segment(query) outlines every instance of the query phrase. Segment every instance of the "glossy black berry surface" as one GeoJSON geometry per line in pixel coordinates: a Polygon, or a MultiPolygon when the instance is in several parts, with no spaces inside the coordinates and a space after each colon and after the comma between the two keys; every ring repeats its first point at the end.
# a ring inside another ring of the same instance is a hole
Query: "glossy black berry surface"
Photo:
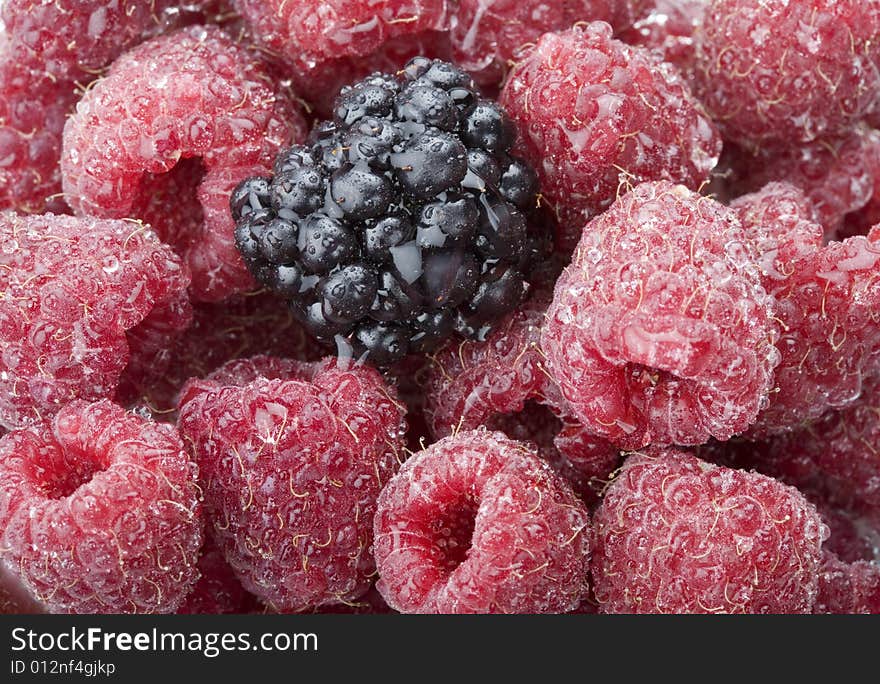
{"type": "Polygon", "coordinates": [[[275,160],[273,178],[247,178],[230,196],[237,248],[257,281],[287,298],[293,312],[314,336],[336,351],[386,367],[410,353],[430,352],[455,333],[481,340],[491,330],[493,323],[517,307],[529,291],[529,273],[550,252],[550,238],[544,222],[531,220],[537,204],[536,174],[521,160],[510,154],[517,132],[498,103],[481,98],[469,76],[450,63],[416,57],[398,74],[376,74],[342,90],[336,101],[333,120],[317,123],[306,144],[285,149],[275,160]]]}

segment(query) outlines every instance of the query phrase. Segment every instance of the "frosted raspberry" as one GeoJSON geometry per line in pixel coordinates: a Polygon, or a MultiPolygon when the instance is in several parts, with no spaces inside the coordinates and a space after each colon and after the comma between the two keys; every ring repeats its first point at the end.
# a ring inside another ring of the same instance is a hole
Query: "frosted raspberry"
{"type": "Polygon", "coordinates": [[[234,0],[234,4],[245,19],[256,38],[269,50],[284,57],[300,70],[308,70],[323,62],[343,57],[354,57],[367,55],[377,50],[388,40],[399,36],[446,28],[448,7],[447,0],[306,0],[291,2],[284,0],[234,0]]]}
{"type": "Polygon", "coordinates": [[[868,202],[861,208],[847,215],[844,220],[844,226],[838,234],[838,240],[849,236],[866,234],[872,226],[880,224],[880,131],[872,130],[867,133],[865,151],[865,164],[873,181],[868,202]]]}
{"type": "Polygon", "coordinates": [[[814,610],[814,614],[880,614],[880,564],[864,561],[859,561],[852,563],[845,563],[830,553],[825,553],[820,571],[818,593],[814,610]]]}
{"type": "Polygon", "coordinates": [[[765,476],[712,465],[680,451],[659,451],[652,454],[636,454],[627,459],[595,513],[592,573],[596,597],[604,613],[810,613],[816,598],[822,540],[828,534],[815,507],[796,490],[765,476]]]}
{"type": "Polygon", "coordinates": [[[874,517],[864,517],[847,510],[832,507],[814,499],[812,492],[800,490],[817,506],[823,520],[828,527],[831,535],[823,544],[823,551],[829,551],[845,562],[850,563],[862,560],[873,560],[880,540],[880,530],[874,517]]]}
{"type": "Polygon", "coordinates": [[[707,179],[721,152],[721,142],[710,121],[701,112],[676,69],[645,49],[631,47],[611,38],[611,28],[600,21],[556,34],[545,34],[513,69],[501,95],[501,101],[520,130],[519,153],[529,160],[539,175],[543,196],[556,210],[563,231],[558,243],[572,248],[586,219],[607,208],[626,187],[648,180],[672,180],[696,189],[707,179]]]}
{"type": "Polygon", "coordinates": [[[782,357],[777,368],[769,405],[756,422],[754,434],[761,435],[779,431],[819,417],[829,409],[845,407],[859,397],[866,377],[877,370],[880,351],[880,330],[877,313],[880,308],[880,227],[867,235],[831,243],[792,262],[790,276],[767,288],[775,302],[775,314],[782,328],[781,336],[776,345],[782,357]]]}
{"type": "Polygon", "coordinates": [[[66,405],[51,422],[9,433],[0,440],[0,528],[2,535],[0,566],[49,612],[81,613],[175,612],[199,576],[196,563],[202,540],[202,521],[196,468],[187,455],[182,441],[173,426],[144,421],[105,399],[93,404],[77,400],[66,405]]]}
{"type": "Polygon", "coordinates": [[[80,93],[94,78],[97,73],[130,46],[181,21],[188,12],[177,9],[170,0],[154,0],[148,3],[131,0],[56,0],[50,2],[31,0],[9,0],[0,6],[0,22],[6,27],[0,34],[0,147],[0,208],[12,208],[37,213],[47,210],[61,212],[65,206],[61,199],[61,179],[58,166],[65,117],[71,112],[80,93]]]}
{"type": "Polygon", "coordinates": [[[173,421],[179,392],[189,378],[202,378],[229,361],[262,354],[302,360],[317,360],[323,353],[294,319],[288,307],[276,297],[267,293],[256,292],[234,297],[221,303],[194,303],[192,323],[185,332],[177,337],[166,353],[169,360],[166,372],[147,383],[128,383],[135,393],[116,397],[128,403],[141,403],[159,418],[173,421]]]}
{"type": "Polygon", "coordinates": [[[758,261],[765,290],[771,291],[778,282],[786,280],[791,274],[798,260],[821,249],[824,235],[822,227],[816,223],[814,207],[802,190],[786,182],[771,182],[755,193],[740,196],[729,204],[736,213],[746,231],[750,234],[758,252],[758,261]]]}
{"type": "Polygon", "coordinates": [[[380,578],[377,587],[391,608],[407,613],[529,613],[564,612],[574,609],[587,594],[587,572],[589,560],[589,515],[566,483],[529,449],[499,433],[477,430],[446,438],[410,458],[381,492],[376,513],[374,554],[380,578]]]}
{"type": "Polygon", "coordinates": [[[462,68],[472,73],[479,84],[487,85],[500,84],[519,47],[535,41],[544,33],[568,29],[579,21],[605,21],[617,29],[629,27],[653,0],[459,0],[457,11],[450,20],[454,61],[462,68]]]}
{"type": "Polygon", "coordinates": [[[179,258],[148,229],[135,222],[48,215],[24,217],[8,212],[0,214],[0,305],[0,423],[11,429],[52,415],[73,398],[93,400],[113,396],[125,366],[130,383],[143,383],[162,374],[169,364],[166,352],[174,335],[187,328],[192,312],[185,292],[190,278],[179,258]]]}
{"type": "Polygon", "coordinates": [[[754,154],[732,146],[728,155],[733,170],[732,189],[736,194],[757,191],[768,182],[785,181],[802,189],[814,206],[817,220],[824,226],[827,236],[832,237],[848,213],[861,209],[870,200],[872,189],[872,174],[868,159],[871,140],[867,129],[859,128],[846,137],[839,139],[826,139],[807,144],[790,146],[767,146],[754,154]]]}
{"type": "Polygon", "coordinates": [[[242,178],[269,172],[265,165],[285,143],[303,138],[306,126],[286,93],[277,91],[262,64],[217,28],[196,26],[153,39],[124,54],[79,102],[75,115],[66,123],[61,164],[65,192],[75,212],[113,218],[134,215],[150,220],[155,230],[181,254],[193,273],[192,296],[198,300],[215,301],[252,286],[252,281],[233,244],[233,221],[228,208],[229,193],[242,178]],[[182,173],[172,171],[181,159],[190,160],[182,173]]]}
{"type": "Polygon", "coordinates": [[[262,357],[228,363],[205,379],[188,382],[181,395],[179,424],[181,432],[191,443],[201,469],[207,517],[215,540],[244,587],[276,611],[304,611],[326,604],[350,602],[366,592],[374,565],[369,551],[372,540],[372,518],[380,488],[397,469],[404,427],[402,409],[377,372],[364,366],[346,370],[331,360],[314,364],[262,357]]]}
{"type": "Polygon", "coordinates": [[[426,415],[432,434],[437,438],[483,426],[500,431],[519,441],[531,442],[545,459],[572,484],[576,492],[588,501],[594,501],[599,484],[616,466],[619,458],[617,450],[604,439],[591,436],[572,415],[555,383],[545,368],[545,357],[540,348],[540,331],[549,299],[546,294],[538,294],[500,324],[484,342],[463,340],[451,343],[433,355],[425,376],[426,415]]]}
{"type": "Polygon", "coordinates": [[[681,70],[689,84],[692,82],[696,56],[695,33],[701,28],[710,0],[655,0],[649,13],[640,19],[629,29],[620,34],[620,39],[629,44],[643,46],[657,51],[665,61],[675,65],[681,70]]]}
{"type": "Polygon", "coordinates": [[[201,551],[197,566],[201,576],[176,613],[181,614],[242,614],[255,612],[258,608],[258,601],[242,587],[231,567],[226,562],[222,553],[208,536],[201,551]]]}
{"type": "Polygon", "coordinates": [[[872,0],[715,0],[708,9],[697,46],[697,79],[702,100],[727,139],[756,145],[772,139],[786,143],[812,141],[822,137],[841,135],[870,112],[880,85],[880,43],[875,39],[880,31],[880,11],[872,0]]]}
{"type": "Polygon", "coordinates": [[[357,615],[370,614],[396,614],[397,612],[390,608],[374,586],[371,586],[369,590],[362,596],[355,600],[347,604],[336,604],[324,606],[314,611],[319,614],[353,614],[357,615]]]}
{"type": "Polygon", "coordinates": [[[734,212],[712,200],[665,181],[640,184],[586,226],[572,262],[558,281],[540,339],[548,367],[574,412],[586,428],[623,448],[634,449],[650,444],[700,444],[711,436],[724,440],[748,428],[766,402],[778,356],[772,302],[760,284],[753,247],[734,212]]]}

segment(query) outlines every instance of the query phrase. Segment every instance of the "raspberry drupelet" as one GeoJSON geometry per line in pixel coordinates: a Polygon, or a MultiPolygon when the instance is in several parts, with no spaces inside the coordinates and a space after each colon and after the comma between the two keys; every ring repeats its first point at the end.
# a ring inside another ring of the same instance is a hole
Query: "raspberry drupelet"
{"type": "Polygon", "coordinates": [[[624,463],[595,514],[592,573],[595,596],[603,613],[810,613],[814,607],[818,587],[822,542],[828,532],[815,508],[797,490],[762,475],[712,465],[683,452],[661,450],[647,454],[634,453],[624,463]]]}
{"type": "Polygon", "coordinates": [[[376,586],[391,608],[406,613],[554,613],[572,611],[588,594],[589,535],[590,523],[587,510],[563,480],[531,450],[501,434],[480,429],[445,438],[410,458],[382,491],[376,510],[374,553],[380,578],[376,586]]]}
{"type": "Polygon", "coordinates": [[[880,84],[880,43],[875,39],[880,32],[880,9],[874,0],[715,0],[709,7],[697,43],[697,70],[698,94],[727,139],[755,147],[772,140],[787,144],[808,142],[824,137],[843,135],[872,110],[880,84]]]}
{"type": "Polygon", "coordinates": [[[644,48],[629,46],[612,38],[611,27],[601,21],[562,32],[544,34],[534,47],[524,53],[507,80],[499,100],[518,126],[521,138],[516,150],[533,166],[539,177],[542,196],[555,211],[560,221],[559,245],[570,250],[576,244],[585,220],[607,208],[626,189],[643,181],[668,180],[696,189],[707,180],[721,153],[721,141],[711,121],[704,115],[676,68],[644,48]]]}
{"type": "Polygon", "coordinates": [[[182,255],[192,273],[191,297],[203,301],[216,301],[253,287],[253,281],[235,248],[228,205],[229,192],[245,177],[266,172],[265,165],[282,146],[305,136],[305,125],[289,94],[278,89],[261,62],[215,27],[194,26],[147,41],[116,60],[106,75],[83,96],[65,127],[61,165],[65,194],[75,212],[111,218],[134,216],[151,223],[156,232],[182,255]]]}
{"type": "Polygon", "coordinates": [[[398,468],[405,428],[403,409],[376,370],[364,367],[345,368],[332,359],[311,364],[262,356],[228,363],[203,380],[190,380],[181,394],[178,423],[199,464],[210,533],[244,587],[274,611],[307,611],[324,605],[350,602],[366,592],[375,568],[371,552],[373,515],[379,490],[398,468]]]}
{"type": "Polygon", "coordinates": [[[649,444],[699,444],[711,437],[727,439],[748,429],[766,403],[779,353],[774,346],[778,333],[773,316],[774,303],[761,285],[755,248],[733,210],[669,182],[650,182],[636,187],[586,226],[572,262],[558,280],[540,339],[549,369],[575,414],[587,429],[625,449],[637,449],[649,444]]]}
{"type": "Polygon", "coordinates": [[[0,575],[37,601],[41,610],[56,613],[173,613],[181,604],[199,577],[197,565],[203,525],[196,469],[174,427],[143,420],[105,399],[94,404],[76,399],[66,405],[51,421],[8,433],[0,442],[0,575]]]}
{"type": "Polygon", "coordinates": [[[131,392],[161,376],[171,363],[166,351],[190,323],[192,312],[187,295],[189,272],[170,248],[160,242],[155,233],[138,222],[50,215],[21,216],[5,211],[0,216],[0,308],[0,424],[10,429],[50,417],[72,398],[92,400],[114,397],[125,371],[124,392],[131,392]]]}

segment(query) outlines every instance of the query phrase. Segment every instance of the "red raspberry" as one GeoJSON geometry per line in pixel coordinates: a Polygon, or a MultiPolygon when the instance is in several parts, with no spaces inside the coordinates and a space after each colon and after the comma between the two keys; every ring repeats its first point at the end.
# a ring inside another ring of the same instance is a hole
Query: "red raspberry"
{"type": "Polygon", "coordinates": [[[544,458],[571,483],[577,493],[590,503],[596,498],[597,481],[607,477],[620,459],[617,450],[604,439],[591,436],[572,416],[558,388],[545,368],[545,357],[539,346],[541,326],[549,300],[547,295],[537,295],[496,327],[484,342],[464,340],[448,345],[433,355],[425,377],[426,413],[432,434],[437,438],[483,426],[500,431],[519,441],[532,442],[544,458]]]}
{"type": "Polygon", "coordinates": [[[75,212],[115,218],[139,213],[153,222],[154,229],[181,253],[193,273],[192,296],[201,301],[216,301],[252,286],[252,281],[236,249],[233,238],[233,221],[227,204],[230,191],[243,177],[269,172],[265,165],[285,143],[303,138],[305,126],[287,94],[277,91],[262,64],[218,29],[197,26],[150,40],[117,59],[107,74],[85,94],[65,127],[61,165],[65,192],[75,212]],[[184,170],[166,177],[182,159],[191,160],[184,170]]]}
{"type": "Polygon", "coordinates": [[[704,117],[676,69],[645,49],[631,47],[611,38],[611,28],[600,21],[557,34],[544,34],[513,69],[501,95],[501,102],[520,128],[519,153],[530,161],[538,174],[544,198],[554,207],[563,228],[558,243],[567,248],[576,244],[585,219],[606,209],[626,187],[648,180],[672,180],[696,189],[707,179],[721,152],[721,141],[708,118],[704,117]]]}
{"type": "Polygon", "coordinates": [[[529,449],[499,433],[477,430],[446,438],[410,458],[381,492],[376,512],[374,553],[380,578],[377,587],[391,607],[404,613],[539,613],[572,611],[586,595],[589,557],[589,515],[566,483],[529,449]]]}
{"type": "Polygon", "coordinates": [[[823,551],[829,551],[845,562],[850,563],[862,560],[873,560],[880,536],[880,528],[877,528],[877,520],[862,517],[845,510],[824,505],[812,498],[812,491],[801,491],[816,504],[823,520],[830,530],[830,536],[823,544],[823,551]]]}
{"type": "Polygon", "coordinates": [[[701,98],[726,137],[734,141],[756,145],[773,139],[785,143],[813,141],[822,137],[842,135],[870,112],[880,86],[880,43],[875,39],[880,32],[880,11],[875,0],[714,0],[707,12],[697,46],[697,79],[701,98]]]}
{"type": "Polygon", "coordinates": [[[535,41],[544,33],[565,30],[580,21],[605,21],[618,30],[631,25],[653,0],[459,0],[457,11],[450,22],[454,61],[462,68],[472,73],[479,84],[487,85],[500,84],[509,66],[513,61],[518,48],[535,41]]]}
{"type": "Polygon", "coordinates": [[[774,391],[770,396],[770,404],[757,419],[753,434],[766,435],[818,418],[829,409],[845,407],[860,396],[865,378],[877,371],[880,348],[880,328],[877,323],[880,304],[880,226],[866,237],[858,236],[839,242],[832,242],[792,262],[790,276],[767,288],[776,303],[776,316],[783,329],[777,345],[782,358],[776,370],[774,391]]]}
{"type": "Polygon", "coordinates": [[[174,427],[145,421],[107,400],[92,403],[76,400],[66,405],[51,422],[9,433],[0,440],[0,529],[2,533],[0,564],[4,572],[13,577],[50,612],[92,613],[175,612],[199,576],[195,564],[202,541],[202,522],[196,469],[174,427]]]}
{"type": "Polygon", "coordinates": [[[816,509],[797,490],[762,475],[733,470],[706,463],[689,454],[670,450],[647,454],[635,454],[627,459],[595,514],[592,571],[595,595],[604,613],[809,613],[816,598],[822,540],[828,534],[816,509]]]}
{"type": "Polygon", "coordinates": [[[396,614],[396,611],[390,608],[373,585],[365,594],[354,601],[347,604],[337,604],[325,606],[313,611],[318,614],[396,614]]]}
{"type": "MultiPolygon", "coordinates": [[[[176,420],[175,413],[179,393],[185,382],[191,378],[202,378],[229,361],[261,354],[312,361],[320,358],[322,352],[294,319],[288,307],[276,297],[267,293],[256,292],[234,297],[221,303],[197,303],[193,305],[193,322],[167,351],[169,365],[166,372],[149,383],[128,383],[137,393],[116,397],[124,403],[141,403],[159,419],[176,420]]],[[[125,383],[127,373],[122,376],[125,383]]]]}
{"type": "Polygon", "coordinates": [[[206,511],[215,540],[245,588],[276,611],[303,611],[327,604],[349,602],[366,592],[374,565],[369,551],[372,540],[372,519],[379,491],[398,466],[404,429],[403,410],[376,371],[361,366],[346,370],[333,360],[313,364],[263,357],[228,363],[206,379],[189,381],[181,395],[179,424],[182,434],[191,442],[202,472],[206,511]]]}
{"type": "Polygon", "coordinates": [[[849,236],[866,234],[872,226],[880,224],[880,131],[872,130],[867,133],[866,140],[865,164],[873,181],[869,200],[863,207],[845,216],[843,229],[838,233],[838,240],[849,236]]]}
{"type": "Polygon", "coordinates": [[[620,35],[620,39],[630,44],[650,48],[662,55],[664,61],[671,63],[678,67],[685,76],[688,83],[692,84],[696,55],[695,34],[701,29],[709,0],[654,0],[653,7],[649,13],[620,35]]]}
{"type": "Polygon", "coordinates": [[[292,62],[300,70],[308,70],[323,62],[342,57],[355,57],[367,55],[377,50],[388,40],[399,36],[447,28],[448,0],[299,0],[293,3],[286,0],[234,0],[234,4],[245,19],[254,35],[266,48],[292,62]]]}
{"type": "Polygon", "coordinates": [[[112,397],[124,367],[131,384],[143,383],[162,374],[170,362],[165,353],[173,337],[188,326],[192,312],[185,292],[190,279],[179,258],[146,227],[134,222],[48,215],[23,217],[7,212],[0,214],[0,308],[0,422],[9,429],[51,416],[73,397],[91,400],[112,397]]]}
{"type": "Polygon", "coordinates": [[[258,608],[258,603],[254,597],[244,590],[232,569],[225,560],[222,553],[208,536],[201,551],[197,567],[201,576],[191,592],[177,611],[178,614],[242,614],[255,612],[258,608]]]}
{"type": "Polygon", "coordinates": [[[747,429],[766,402],[779,354],[773,346],[777,333],[773,319],[773,302],[761,286],[752,245],[733,211],[712,200],[665,181],[640,184],[586,226],[572,262],[557,282],[553,302],[548,310],[540,341],[550,370],[574,412],[587,429],[628,450],[651,444],[700,444],[712,436],[724,440],[747,429]]]}
{"type": "Polygon", "coordinates": [[[880,614],[880,564],[863,561],[845,563],[831,553],[825,552],[820,572],[818,594],[814,610],[814,614],[880,614]]]}
{"type": "Polygon", "coordinates": [[[813,205],[817,219],[825,228],[827,237],[833,236],[848,213],[861,209],[870,200],[872,189],[872,173],[869,163],[870,138],[867,129],[858,128],[845,138],[822,140],[807,144],[783,147],[767,146],[753,154],[731,145],[726,156],[731,163],[733,174],[731,185],[735,194],[757,191],[765,184],[774,181],[785,181],[802,189],[813,205]]]}

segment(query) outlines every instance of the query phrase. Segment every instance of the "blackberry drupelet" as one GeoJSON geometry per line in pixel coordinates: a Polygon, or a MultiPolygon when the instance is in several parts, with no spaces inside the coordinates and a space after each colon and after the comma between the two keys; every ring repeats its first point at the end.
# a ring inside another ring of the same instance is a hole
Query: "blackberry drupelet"
{"type": "Polygon", "coordinates": [[[450,63],[416,57],[398,74],[376,74],[342,90],[335,103],[333,120],[318,123],[305,145],[295,145],[277,156],[272,178],[254,177],[241,182],[231,195],[230,207],[236,223],[235,241],[245,262],[257,281],[288,298],[295,314],[315,337],[340,351],[384,367],[412,352],[429,352],[454,333],[483,340],[496,321],[518,306],[529,290],[528,275],[551,250],[549,231],[539,229],[543,222],[527,220],[537,207],[537,177],[525,162],[509,155],[517,134],[513,123],[497,103],[480,97],[471,78],[450,63]]]}

